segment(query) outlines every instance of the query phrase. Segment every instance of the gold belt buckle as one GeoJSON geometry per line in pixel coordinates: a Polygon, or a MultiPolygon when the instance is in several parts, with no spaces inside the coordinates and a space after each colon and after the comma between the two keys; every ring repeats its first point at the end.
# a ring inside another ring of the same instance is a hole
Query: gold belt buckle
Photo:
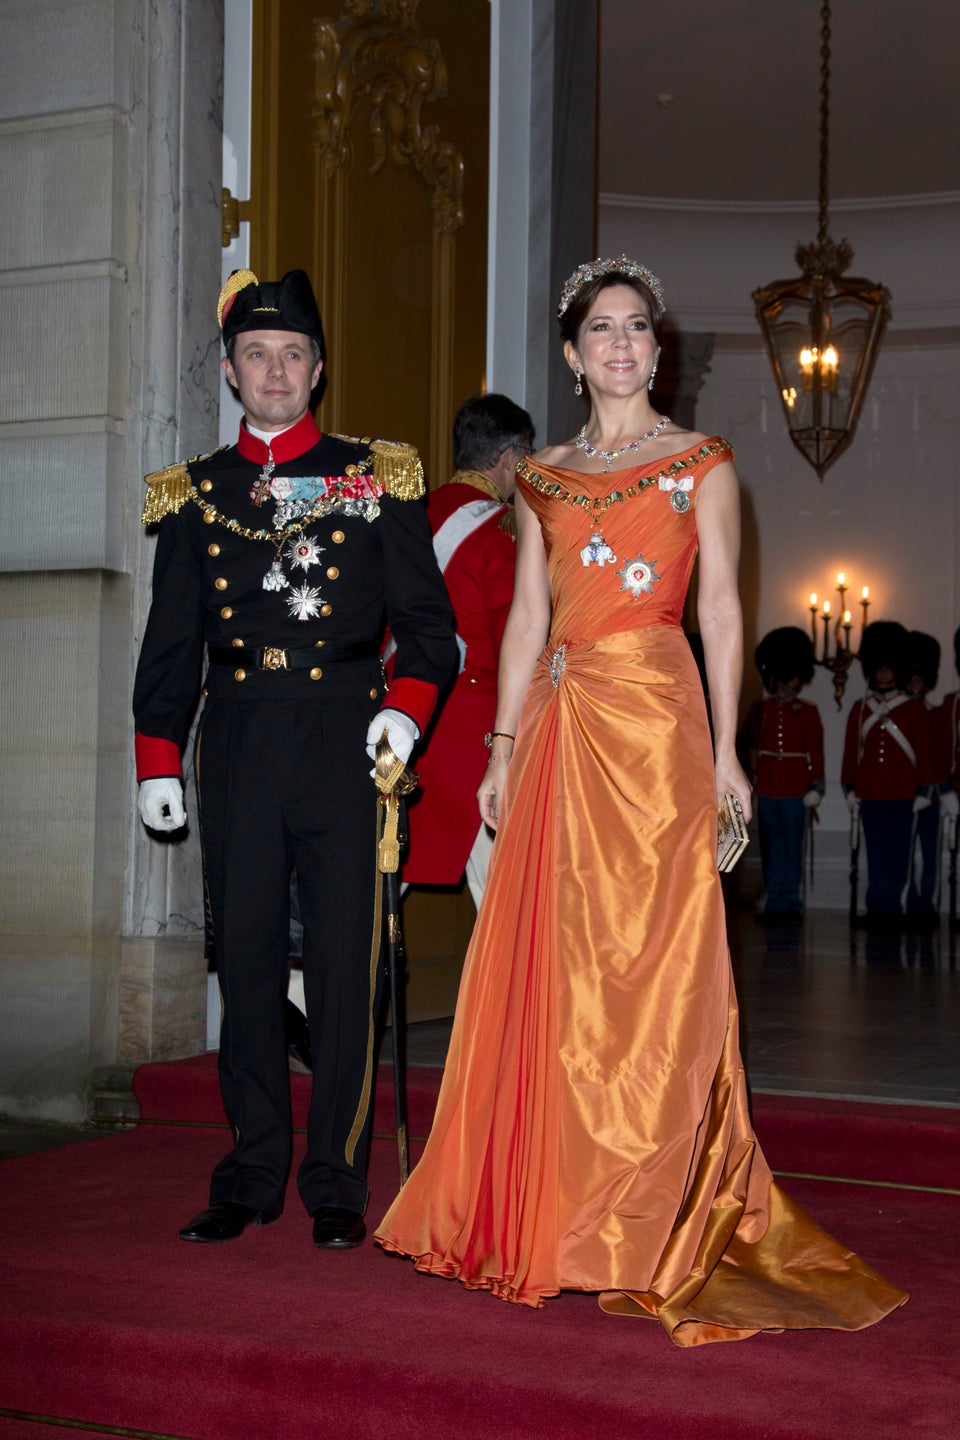
{"type": "Polygon", "coordinates": [[[268,670],[277,670],[281,668],[288,668],[288,656],[285,648],[277,647],[264,647],[262,667],[268,670]]]}

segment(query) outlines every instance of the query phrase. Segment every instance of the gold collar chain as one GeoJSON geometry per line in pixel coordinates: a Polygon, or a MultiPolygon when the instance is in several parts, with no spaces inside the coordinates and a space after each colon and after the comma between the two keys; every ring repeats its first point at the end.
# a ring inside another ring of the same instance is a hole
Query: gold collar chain
{"type": "Polygon", "coordinates": [[[197,491],[193,490],[189,496],[204,514],[204,522],[208,524],[217,523],[249,540],[271,542],[278,551],[288,539],[300,533],[306,526],[327,513],[339,502],[341,489],[345,487],[349,480],[339,481],[336,488],[323,495],[306,515],[280,531],[271,531],[265,528],[254,530],[239,523],[236,519],[225,516],[210,503],[202,499],[197,491]]]}
{"type": "Polygon", "coordinates": [[[541,493],[571,506],[580,508],[592,514],[602,515],[614,505],[636,497],[649,487],[664,479],[674,478],[682,471],[693,468],[699,462],[729,448],[724,441],[703,445],[686,457],[674,461],[664,469],[643,478],[634,484],[601,497],[592,497],[566,489],[557,482],[548,481],[537,471],[532,469],[525,458],[518,463],[518,472],[531,487],[541,493]]]}

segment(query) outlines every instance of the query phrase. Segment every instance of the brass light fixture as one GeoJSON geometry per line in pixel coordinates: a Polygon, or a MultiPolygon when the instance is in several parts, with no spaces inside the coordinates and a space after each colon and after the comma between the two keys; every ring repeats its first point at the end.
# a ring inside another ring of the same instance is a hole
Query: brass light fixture
{"type": "Polygon", "coordinates": [[[890,293],[884,286],[859,277],[843,276],[854,255],[848,241],[834,242],[829,233],[828,200],[830,43],[830,3],[824,0],[821,10],[821,52],[819,183],[819,222],[816,242],[797,246],[796,259],[803,273],[795,279],[775,281],[752,292],[757,315],[767,344],[791,439],[821,477],[852,437],[889,308],[890,293]]]}

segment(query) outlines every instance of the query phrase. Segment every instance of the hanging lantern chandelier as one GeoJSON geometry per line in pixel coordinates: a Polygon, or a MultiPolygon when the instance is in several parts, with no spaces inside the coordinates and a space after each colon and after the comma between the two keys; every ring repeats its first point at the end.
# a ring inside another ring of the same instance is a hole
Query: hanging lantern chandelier
{"type": "Polygon", "coordinates": [[[830,3],[822,4],[818,235],[815,243],[797,246],[796,259],[803,273],[795,279],[775,281],[752,292],[757,314],[767,345],[791,438],[820,477],[852,437],[889,308],[890,291],[864,278],[843,276],[854,255],[847,241],[834,242],[829,233],[828,198],[830,41],[830,3]]]}

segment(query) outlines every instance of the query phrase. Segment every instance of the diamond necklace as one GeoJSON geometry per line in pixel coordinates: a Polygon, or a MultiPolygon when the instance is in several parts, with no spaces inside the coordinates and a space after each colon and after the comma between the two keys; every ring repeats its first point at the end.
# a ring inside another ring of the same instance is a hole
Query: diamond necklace
{"type": "Polygon", "coordinates": [[[612,460],[625,453],[637,450],[646,442],[657,437],[671,421],[667,415],[661,415],[655,425],[644,434],[616,449],[605,450],[594,447],[586,438],[586,423],[581,429],[575,442],[576,448],[581,449],[588,458],[599,458],[605,462],[604,469],[609,472],[612,460]]]}

